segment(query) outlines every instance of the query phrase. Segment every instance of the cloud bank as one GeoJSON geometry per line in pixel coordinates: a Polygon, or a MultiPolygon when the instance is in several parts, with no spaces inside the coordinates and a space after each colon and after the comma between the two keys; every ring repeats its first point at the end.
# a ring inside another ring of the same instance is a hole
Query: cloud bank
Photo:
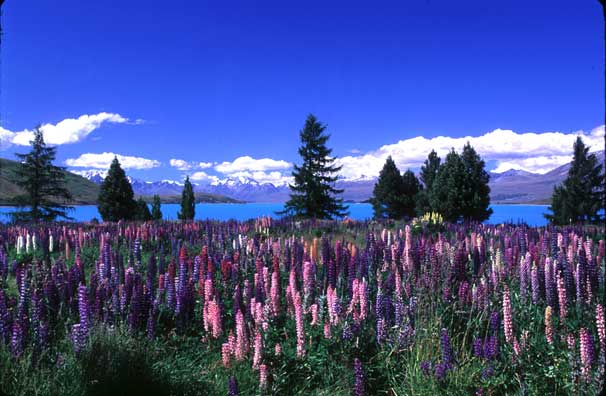
{"type": "Polygon", "coordinates": [[[195,169],[205,169],[209,168],[213,166],[213,162],[190,162],[180,159],[170,159],[169,165],[179,170],[184,171],[195,169]]]}
{"type": "Polygon", "coordinates": [[[111,163],[115,156],[117,157],[123,169],[136,169],[138,170],[155,168],[161,165],[160,161],[140,157],[117,154],[110,152],[104,152],[102,153],[85,153],[76,158],[67,159],[65,162],[66,166],[75,167],[101,169],[109,169],[111,163]]]}
{"type": "MultiPolygon", "coordinates": [[[[101,113],[90,115],[82,115],[77,118],[71,118],[65,119],[55,124],[46,123],[40,126],[47,144],[56,145],[69,144],[76,143],[83,140],[95,130],[101,127],[104,123],[119,124],[132,124],[139,125],[145,121],[139,119],[132,121],[116,113],[101,112],[101,113]]],[[[0,149],[5,149],[13,145],[28,146],[33,138],[33,131],[28,129],[15,132],[0,127],[0,149]]]]}
{"type": "Polygon", "coordinates": [[[517,133],[511,130],[498,129],[479,136],[469,136],[458,138],[439,136],[430,139],[420,136],[399,141],[396,143],[382,146],[378,149],[364,154],[345,156],[337,159],[337,164],[343,166],[340,173],[341,177],[347,180],[360,179],[378,175],[387,157],[391,155],[400,169],[420,167],[430,151],[435,150],[442,159],[453,148],[458,151],[462,150],[466,142],[470,143],[485,161],[496,161],[496,167],[495,172],[502,172],[511,169],[519,169],[531,172],[543,174],[555,168],[571,161],[573,144],[577,136],[581,136],[586,145],[590,146],[593,152],[604,148],[604,124],[595,128],[589,134],[582,131],[571,133],[554,132],[534,133],[517,133]]]}

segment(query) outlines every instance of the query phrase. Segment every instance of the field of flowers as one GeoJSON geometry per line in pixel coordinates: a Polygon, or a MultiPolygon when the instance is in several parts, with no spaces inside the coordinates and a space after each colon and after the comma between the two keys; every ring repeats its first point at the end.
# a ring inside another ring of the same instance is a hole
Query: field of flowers
{"type": "Polygon", "coordinates": [[[0,224],[0,393],[11,395],[154,394],[195,395],[469,395],[596,395],[602,388],[606,347],[604,319],[605,240],[603,227],[532,228],[521,225],[452,225],[431,221],[430,216],[413,224],[361,222],[295,222],[265,218],[244,222],[61,224],[25,227],[0,224]]]}

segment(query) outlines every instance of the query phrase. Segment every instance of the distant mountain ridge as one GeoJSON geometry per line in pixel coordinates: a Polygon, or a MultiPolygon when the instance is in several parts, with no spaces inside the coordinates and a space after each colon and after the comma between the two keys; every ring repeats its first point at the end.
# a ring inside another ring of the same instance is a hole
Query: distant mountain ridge
{"type": "MultiPolygon", "coordinates": [[[[533,173],[522,170],[511,169],[501,173],[490,173],[491,199],[492,203],[530,204],[549,203],[554,186],[559,185],[566,177],[571,164],[565,164],[544,174],[533,173]]],[[[212,183],[194,183],[194,192],[228,197],[235,200],[250,202],[263,202],[272,203],[285,202],[289,197],[290,190],[287,185],[276,186],[270,183],[262,183],[246,177],[227,178],[227,179],[212,183]]],[[[344,190],[343,199],[349,202],[363,202],[370,198],[376,181],[376,177],[365,176],[356,180],[348,181],[340,180],[336,183],[336,187],[344,190]]],[[[150,182],[130,179],[136,195],[180,195],[183,186],[181,182],[165,180],[156,182],[150,182]]],[[[99,185],[102,181],[102,172],[91,172],[87,177],[99,185]]],[[[604,164],[604,151],[596,153],[600,162],[604,164]]]]}

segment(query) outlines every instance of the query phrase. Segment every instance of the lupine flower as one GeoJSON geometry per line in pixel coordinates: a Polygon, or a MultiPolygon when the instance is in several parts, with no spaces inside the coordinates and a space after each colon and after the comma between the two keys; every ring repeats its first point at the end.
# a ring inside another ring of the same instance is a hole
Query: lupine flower
{"type": "Polygon", "coordinates": [[[429,376],[431,372],[431,362],[427,360],[425,360],[420,363],[420,367],[424,374],[424,375],[429,376]]]}
{"type": "Polygon", "coordinates": [[[560,320],[562,323],[567,315],[567,303],[566,288],[564,283],[564,279],[558,274],[557,276],[556,274],[557,290],[559,304],[560,320]]]}
{"type": "Polygon", "coordinates": [[[602,356],[606,356],[606,333],[605,320],[604,309],[601,304],[596,304],[596,324],[599,343],[600,348],[600,352],[602,356]]]}
{"type": "Polygon", "coordinates": [[[248,349],[248,343],[243,315],[241,311],[238,311],[236,315],[236,346],[234,355],[235,355],[236,360],[243,360],[248,349]]]}
{"type": "Polygon", "coordinates": [[[230,345],[228,341],[222,344],[221,354],[222,356],[222,361],[223,365],[225,368],[229,368],[231,359],[232,350],[230,345]]]}
{"type": "Polygon", "coordinates": [[[483,358],[484,357],[483,350],[483,342],[481,338],[475,338],[473,344],[473,351],[475,356],[479,358],[483,358]]]}
{"type": "Polygon", "coordinates": [[[281,356],[282,352],[281,344],[277,342],[274,348],[274,355],[277,356],[281,356]]]}
{"type": "Polygon", "coordinates": [[[512,343],[513,339],[512,311],[510,298],[510,294],[508,288],[505,288],[503,295],[503,322],[505,337],[507,343],[512,343]]]}
{"type": "Polygon", "coordinates": [[[531,280],[532,300],[533,304],[537,304],[539,300],[540,292],[538,269],[536,265],[532,265],[531,276],[531,280]]]}
{"type": "Polygon", "coordinates": [[[18,319],[13,322],[12,334],[11,345],[11,350],[14,357],[17,358],[21,356],[23,352],[24,345],[24,337],[23,330],[18,319]]]}
{"type": "Polygon", "coordinates": [[[253,357],[253,361],[252,366],[255,370],[259,368],[259,364],[261,363],[262,355],[262,350],[263,346],[262,341],[262,337],[261,333],[257,331],[255,335],[254,348],[253,357]]]}
{"type": "Polygon", "coordinates": [[[237,382],[235,377],[233,376],[229,378],[229,396],[239,396],[239,390],[237,382]]]}
{"type": "Polygon", "coordinates": [[[259,369],[259,378],[260,388],[264,390],[267,386],[268,378],[267,365],[265,364],[260,364],[259,369]]]}
{"type": "Polygon", "coordinates": [[[295,314],[296,329],[297,339],[297,357],[302,357],[306,354],[305,347],[305,332],[303,320],[303,311],[301,301],[301,295],[296,291],[293,299],[295,314]]]}
{"type": "Polygon", "coordinates": [[[449,367],[451,367],[453,363],[453,353],[450,342],[450,338],[446,329],[444,327],[441,331],[441,343],[442,361],[449,367]]]}
{"type": "Polygon", "coordinates": [[[553,344],[553,330],[551,318],[552,314],[552,310],[550,306],[547,306],[545,310],[545,334],[547,341],[549,344],[553,344]]]}
{"type": "Polygon", "coordinates": [[[591,366],[593,362],[593,339],[589,331],[585,328],[580,328],[580,345],[581,367],[582,375],[587,379],[589,378],[589,374],[591,370],[591,366]]]}
{"type": "Polygon", "coordinates": [[[332,338],[331,325],[329,322],[325,322],[324,325],[324,336],[326,339],[330,339],[332,338]]]}
{"type": "Polygon", "coordinates": [[[355,358],[354,363],[354,385],[353,396],[365,396],[365,378],[362,363],[358,358],[355,358]]]}

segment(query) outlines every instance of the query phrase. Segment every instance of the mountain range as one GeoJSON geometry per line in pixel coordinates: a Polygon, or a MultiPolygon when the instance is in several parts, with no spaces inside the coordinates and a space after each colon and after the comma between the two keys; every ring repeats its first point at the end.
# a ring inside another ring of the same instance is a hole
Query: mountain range
{"type": "MultiPolygon", "coordinates": [[[[544,174],[533,173],[522,170],[511,169],[501,173],[490,172],[491,203],[530,204],[548,204],[555,185],[559,185],[566,177],[571,164],[565,164],[544,174]]],[[[287,200],[290,192],[287,185],[276,186],[270,183],[260,183],[252,179],[244,177],[236,177],[222,180],[217,182],[202,184],[194,184],[194,192],[226,197],[236,200],[250,202],[283,202],[287,200]]],[[[357,180],[341,180],[336,183],[336,187],[344,190],[343,197],[346,202],[362,202],[370,199],[377,177],[364,177],[357,180]]],[[[183,186],[181,182],[167,180],[152,182],[131,179],[132,186],[135,194],[147,196],[155,194],[167,196],[180,195],[183,186]]],[[[99,185],[103,179],[103,172],[94,171],[82,174],[89,179],[99,185]]],[[[600,162],[604,164],[604,151],[596,153],[600,162]]]]}

